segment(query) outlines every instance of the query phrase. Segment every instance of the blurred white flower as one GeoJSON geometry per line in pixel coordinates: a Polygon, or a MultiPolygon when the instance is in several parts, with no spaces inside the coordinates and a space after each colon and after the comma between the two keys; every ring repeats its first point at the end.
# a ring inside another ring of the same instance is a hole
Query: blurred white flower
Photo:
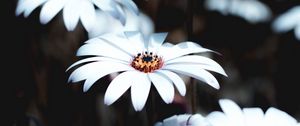
{"type": "Polygon", "coordinates": [[[34,9],[43,4],[40,14],[40,21],[42,24],[46,24],[50,21],[63,9],[63,17],[64,23],[68,31],[73,31],[76,27],[80,19],[85,29],[88,31],[93,28],[94,24],[96,23],[96,19],[95,6],[99,8],[103,11],[110,14],[117,19],[123,24],[125,24],[125,16],[124,11],[122,7],[127,8],[137,14],[138,12],[138,8],[132,0],[19,0],[17,6],[16,11],[16,15],[20,15],[22,12],[26,18],[34,9]]]}
{"type": "Polygon", "coordinates": [[[257,23],[267,21],[271,18],[272,14],[270,8],[261,2],[256,0],[206,0],[205,3],[205,8],[212,11],[217,11],[223,14],[224,15],[228,15],[228,14],[241,17],[242,18],[251,23],[257,23]]]}
{"type": "Polygon", "coordinates": [[[105,33],[113,33],[122,35],[124,31],[139,31],[142,33],[146,36],[148,36],[154,32],[154,24],[152,20],[148,16],[143,13],[140,12],[139,15],[134,14],[133,12],[126,9],[124,9],[125,14],[127,19],[125,25],[123,25],[116,19],[107,14],[102,11],[96,11],[96,18],[97,22],[96,23],[93,27],[88,33],[89,38],[93,38],[105,33]]]}
{"type": "Polygon", "coordinates": [[[203,81],[217,89],[219,89],[219,84],[215,77],[210,73],[207,70],[213,71],[221,74],[227,76],[222,67],[214,61],[205,57],[191,54],[195,53],[210,52],[211,50],[204,48],[197,44],[192,42],[185,42],[175,45],[169,44],[171,43],[162,44],[168,33],[159,33],[153,34],[146,40],[140,32],[125,32],[123,37],[112,33],[105,34],[89,40],[77,50],[77,56],[93,56],[76,62],[70,66],[67,70],[80,64],[84,64],[72,72],[68,81],[77,82],[85,80],[83,88],[85,92],[99,79],[109,74],[117,72],[122,72],[112,80],[105,93],[104,100],[105,104],[109,105],[115,102],[127,89],[131,88],[131,99],[135,110],[137,111],[141,110],[144,106],[148,96],[152,82],[158,92],[165,103],[171,103],[174,98],[174,88],[172,84],[173,83],[183,97],[186,92],[186,88],[184,82],[176,73],[179,73],[190,76],[203,81]]]}
{"type": "Polygon", "coordinates": [[[157,122],[154,126],[210,126],[210,125],[207,121],[202,115],[198,114],[193,114],[195,115],[189,114],[183,114],[181,115],[175,115],[171,117],[165,119],[161,122],[157,122]]]}
{"type": "Polygon", "coordinates": [[[275,108],[271,107],[264,113],[262,109],[260,108],[245,108],[241,109],[237,104],[232,101],[228,99],[220,99],[219,102],[220,106],[223,111],[223,112],[216,111],[209,114],[206,118],[211,125],[214,126],[295,126],[297,125],[297,121],[292,117],[285,112],[282,111],[275,108]]]}
{"type": "Polygon", "coordinates": [[[294,29],[294,32],[297,39],[300,40],[300,6],[297,6],[292,8],[285,13],[281,15],[277,18],[275,20],[272,25],[273,30],[276,32],[280,33],[287,32],[294,29]]]}

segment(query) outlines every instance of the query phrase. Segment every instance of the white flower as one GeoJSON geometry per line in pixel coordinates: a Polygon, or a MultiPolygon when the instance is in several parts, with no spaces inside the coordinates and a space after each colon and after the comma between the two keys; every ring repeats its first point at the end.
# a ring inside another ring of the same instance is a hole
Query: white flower
{"type": "Polygon", "coordinates": [[[215,77],[206,70],[217,72],[226,76],[226,74],[221,66],[211,59],[201,56],[190,54],[212,51],[192,42],[185,42],[175,45],[169,43],[161,45],[167,36],[167,33],[157,33],[150,36],[149,39],[145,39],[140,32],[125,32],[123,37],[115,34],[106,34],[86,41],[84,45],[78,49],[77,56],[94,56],[78,61],[70,66],[69,69],[80,64],[87,63],[72,72],[69,78],[69,81],[76,82],[85,80],[83,90],[86,91],[99,79],[109,74],[117,72],[121,72],[109,85],[105,93],[105,104],[109,105],[115,102],[127,89],[131,88],[131,100],[136,111],[141,110],[144,106],[148,96],[152,82],[165,103],[172,103],[174,96],[174,88],[172,84],[173,82],[181,95],[184,96],[186,92],[185,84],[181,78],[175,73],[179,73],[190,76],[203,81],[207,83],[215,88],[219,89],[219,84],[215,77]]]}
{"type": "Polygon", "coordinates": [[[108,13],[114,17],[118,19],[124,24],[125,20],[124,12],[122,8],[123,6],[127,8],[136,13],[138,13],[138,8],[132,0],[19,0],[16,11],[16,15],[19,15],[24,12],[24,16],[27,17],[34,9],[43,4],[40,14],[40,21],[42,24],[46,24],[50,21],[63,9],[63,17],[64,23],[68,31],[73,31],[76,27],[79,21],[80,20],[86,30],[89,31],[94,25],[96,21],[95,6],[99,8],[103,11],[108,13]]]}
{"type": "Polygon", "coordinates": [[[287,113],[272,107],[271,107],[264,113],[261,108],[245,108],[241,109],[237,104],[232,101],[228,99],[223,99],[219,100],[219,103],[223,112],[216,111],[209,114],[206,118],[212,126],[296,126],[297,122],[294,118],[287,114],[287,113]]]}
{"type": "Polygon", "coordinates": [[[217,11],[218,11],[224,15],[228,15],[228,14],[241,17],[242,18],[251,23],[255,23],[267,21],[271,18],[271,12],[270,8],[259,1],[255,0],[206,0],[205,2],[205,6],[208,10],[217,11]]]}
{"type": "Polygon", "coordinates": [[[277,18],[275,20],[272,25],[273,30],[276,32],[280,33],[289,31],[293,29],[295,29],[295,31],[294,32],[297,39],[300,40],[300,6],[297,6],[292,8],[285,13],[281,15],[277,18]]]}
{"type": "Polygon", "coordinates": [[[113,33],[122,35],[124,31],[139,31],[145,35],[146,36],[148,36],[154,32],[154,24],[152,20],[148,16],[141,12],[140,11],[139,15],[134,14],[133,12],[126,9],[124,9],[125,14],[127,18],[125,25],[123,25],[116,19],[106,14],[102,11],[96,11],[96,15],[97,21],[93,28],[88,32],[89,39],[90,38],[96,37],[98,36],[105,33],[113,33]]]}
{"type": "Polygon", "coordinates": [[[183,114],[179,115],[175,115],[170,117],[163,120],[163,122],[158,122],[153,126],[210,126],[210,125],[202,115],[198,114],[193,114],[195,115],[189,114],[183,114]]]}

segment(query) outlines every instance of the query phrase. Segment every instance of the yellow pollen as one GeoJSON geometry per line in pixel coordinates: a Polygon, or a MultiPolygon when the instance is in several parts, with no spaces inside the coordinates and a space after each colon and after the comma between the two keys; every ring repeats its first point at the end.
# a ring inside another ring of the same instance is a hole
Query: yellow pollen
{"type": "Polygon", "coordinates": [[[138,53],[134,58],[131,64],[131,66],[137,70],[138,70],[145,73],[149,73],[161,68],[163,64],[162,58],[160,57],[159,57],[151,52],[148,52],[146,51],[142,53],[138,53]]]}

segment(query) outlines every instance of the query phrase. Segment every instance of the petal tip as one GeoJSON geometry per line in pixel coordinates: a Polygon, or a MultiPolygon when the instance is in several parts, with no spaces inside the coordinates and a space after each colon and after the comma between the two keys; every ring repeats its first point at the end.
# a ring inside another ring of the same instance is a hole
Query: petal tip
{"type": "Polygon", "coordinates": [[[104,104],[109,106],[110,105],[114,102],[110,102],[112,101],[108,99],[106,95],[104,98],[104,104]]]}

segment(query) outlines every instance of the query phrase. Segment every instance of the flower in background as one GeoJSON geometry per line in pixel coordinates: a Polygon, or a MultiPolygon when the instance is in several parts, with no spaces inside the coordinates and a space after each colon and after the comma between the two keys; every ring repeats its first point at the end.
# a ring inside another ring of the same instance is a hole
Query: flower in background
{"type": "Polygon", "coordinates": [[[158,33],[152,34],[149,38],[145,39],[141,33],[137,32],[125,32],[123,36],[108,33],[86,41],[84,45],[79,48],[77,52],[77,56],[93,56],[78,61],[70,66],[67,70],[81,64],[85,63],[72,72],[68,81],[77,82],[85,80],[83,90],[85,92],[99,79],[111,73],[122,72],[117,76],[115,77],[109,85],[105,93],[104,100],[105,104],[110,105],[113,103],[127,90],[131,87],[131,99],[135,110],[138,111],[142,110],[146,102],[152,82],[158,92],[165,103],[172,103],[175,94],[173,85],[173,83],[181,95],[184,96],[186,92],[186,88],[184,82],[177,73],[190,76],[203,81],[215,88],[219,90],[219,84],[215,77],[210,73],[207,70],[213,71],[223,75],[227,76],[224,70],[219,64],[212,60],[203,56],[193,55],[193,53],[211,52],[211,50],[204,48],[197,44],[192,42],[185,42],[175,45],[169,44],[171,43],[162,44],[168,33],[158,33]]]}
{"type": "Polygon", "coordinates": [[[272,25],[273,30],[278,33],[281,33],[289,31],[293,29],[295,29],[294,32],[297,39],[300,40],[300,6],[297,6],[292,8],[285,13],[281,15],[277,18],[275,20],[272,25]]]}
{"type": "Polygon", "coordinates": [[[95,6],[99,8],[103,11],[110,14],[117,19],[121,21],[122,24],[126,24],[125,23],[126,16],[125,18],[123,7],[127,8],[137,14],[138,12],[138,8],[132,0],[19,0],[16,10],[16,15],[20,15],[22,12],[26,18],[34,9],[43,4],[40,14],[40,21],[42,24],[46,24],[52,20],[62,9],[63,11],[63,17],[64,23],[68,31],[73,31],[76,27],[80,19],[85,29],[88,31],[93,28],[93,27],[96,22],[96,10],[95,6]]]}
{"type": "Polygon", "coordinates": [[[193,114],[195,115],[189,114],[183,114],[179,115],[175,115],[165,119],[161,122],[157,122],[154,126],[210,126],[210,125],[207,121],[202,115],[198,114],[193,114]]]}
{"type": "Polygon", "coordinates": [[[217,11],[223,14],[224,15],[228,15],[228,14],[241,17],[242,18],[249,22],[254,24],[255,23],[267,21],[271,18],[272,14],[270,8],[261,2],[256,0],[206,0],[205,3],[205,8],[212,11],[217,11]]]}
{"type": "Polygon", "coordinates": [[[154,32],[154,24],[152,20],[148,16],[141,12],[137,15],[127,9],[124,9],[125,14],[127,18],[125,25],[123,25],[116,19],[102,11],[96,11],[96,19],[97,21],[93,28],[88,32],[88,34],[89,38],[93,38],[98,36],[102,34],[109,33],[115,33],[121,35],[126,31],[139,31],[145,35],[146,36],[148,36],[154,32]]]}
{"type": "Polygon", "coordinates": [[[292,117],[285,112],[282,111],[275,108],[271,107],[264,113],[261,108],[245,108],[241,109],[237,104],[232,101],[228,99],[220,99],[219,102],[220,106],[223,111],[223,112],[216,111],[209,114],[206,118],[211,125],[214,126],[297,126],[297,121],[292,117]]]}

